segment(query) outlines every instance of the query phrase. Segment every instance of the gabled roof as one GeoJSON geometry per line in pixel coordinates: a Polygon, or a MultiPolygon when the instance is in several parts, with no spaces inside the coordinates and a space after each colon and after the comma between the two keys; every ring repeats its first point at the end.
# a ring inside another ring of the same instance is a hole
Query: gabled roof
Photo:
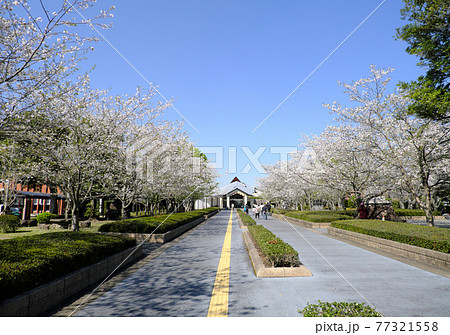
{"type": "Polygon", "coordinates": [[[243,193],[247,194],[248,196],[252,196],[255,192],[254,188],[253,187],[249,187],[242,183],[238,181],[235,181],[218,189],[218,191],[216,195],[225,195],[233,193],[237,191],[241,191],[243,193]]]}
{"type": "Polygon", "coordinates": [[[240,182],[240,181],[237,176],[235,177],[234,178],[231,182],[232,183],[238,181],[236,182],[240,182]]]}

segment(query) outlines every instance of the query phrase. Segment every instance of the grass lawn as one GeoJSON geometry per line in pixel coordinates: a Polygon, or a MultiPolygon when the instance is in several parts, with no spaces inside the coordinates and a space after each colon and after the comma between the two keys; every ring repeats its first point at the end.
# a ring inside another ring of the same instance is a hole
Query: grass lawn
{"type": "MultiPolygon", "coordinates": [[[[20,227],[16,229],[16,232],[12,233],[13,232],[5,233],[0,233],[0,240],[15,238],[19,237],[36,235],[48,233],[59,232],[66,232],[70,229],[41,229],[36,226],[32,227],[20,227]]],[[[85,232],[89,232],[94,233],[98,232],[99,227],[110,221],[96,221],[92,223],[90,228],[80,228],[80,231],[85,232]]]]}
{"type": "Polygon", "coordinates": [[[337,228],[364,234],[395,241],[407,244],[438,251],[446,253],[450,253],[450,229],[416,225],[408,223],[376,220],[347,220],[345,221],[338,221],[331,223],[331,226],[337,228]]]}
{"type": "MultiPolygon", "coordinates": [[[[353,218],[354,210],[322,210],[320,211],[284,211],[279,213],[281,214],[290,217],[312,222],[320,223],[321,222],[331,222],[341,220],[347,220],[353,218]]],[[[274,213],[277,213],[277,210],[274,210],[274,213]]]]}
{"type": "Polygon", "coordinates": [[[0,239],[9,239],[19,237],[36,235],[50,232],[63,231],[68,231],[64,229],[58,230],[48,230],[40,229],[36,226],[34,227],[21,227],[17,228],[15,232],[1,233],[0,234],[0,239]]]}
{"type": "MultiPolygon", "coordinates": [[[[417,209],[395,209],[394,211],[396,215],[401,216],[425,216],[425,212],[423,210],[417,209]]],[[[440,214],[441,213],[437,211],[433,211],[433,215],[435,216],[439,216],[440,214]]]]}

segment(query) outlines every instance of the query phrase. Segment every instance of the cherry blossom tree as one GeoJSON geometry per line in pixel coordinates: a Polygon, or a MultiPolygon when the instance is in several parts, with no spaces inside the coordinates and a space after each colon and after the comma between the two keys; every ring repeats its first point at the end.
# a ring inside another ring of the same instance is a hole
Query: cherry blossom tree
{"type": "Polygon", "coordinates": [[[396,186],[392,182],[391,174],[387,174],[383,166],[383,162],[379,160],[371,154],[372,144],[372,140],[367,133],[363,132],[356,126],[342,124],[337,126],[328,126],[322,134],[308,137],[304,137],[302,145],[310,148],[315,154],[315,164],[318,165],[314,174],[308,174],[310,183],[318,185],[329,192],[334,191],[342,197],[354,196],[357,204],[367,200],[384,194],[396,186]],[[316,181],[311,180],[312,176],[316,181]]]}
{"type": "Polygon", "coordinates": [[[147,167],[147,171],[146,198],[150,206],[151,212],[164,201],[167,210],[173,210],[182,202],[185,211],[192,209],[195,200],[210,195],[213,190],[216,186],[216,181],[217,176],[215,171],[209,163],[205,155],[200,152],[189,139],[186,133],[180,132],[180,128],[172,127],[170,131],[166,131],[146,157],[147,167]]]}
{"type": "Polygon", "coordinates": [[[18,195],[17,186],[19,184],[25,184],[29,179],[29,168],[30,162],[25,153],[21,150],[21,146],[13,139],[5,139],[0,142],[0,197],[1,203],[5,205],[5,207],[12,206],[18,195]]]}
{"type": "Polygon", "coordinates": [[[106,28],[100,21],[111,16],[111,10],[101,12],[95,17],[83,19],[78,15],[94,4],[95,0],[84,0],[62,1],[51,3],[40,1],[33,2],[32,6],[25,0],[16,1],[5,0],[0,3],[0,149],[2,153],[0,168],[0,183],[9,186],[2,191],[4,203],[8,204],[12,202],[17,194],[15,185],[26,182],[32,174],[31,169],[33,165],[26,147],[30,143],[29,138],[22,136],[28,132],[38,133],[42,130],[37,127],[47,126],[45,111],[49,109],[51,100],[59,95],[70,94],[73,85],[66,85],[65,80],[74,74],[76,66],[92,43],[99,38],[79,35],[76,26],[93,24],[106,28]]]}
{"type": "Polygon", "coordinates": [[[313,192],[309,183],[308,184],[304,178],[299,178],[303,171],[303,167],[295,158],[298,155],[292,154],[294,159],[279,162],[273,165],[264,165],[264,169],[267,175],[263,178],[258,179],[258,189],[261,193],[265,201],[273,201],[277,203],[283,208],[287,209],[290,208],[292,209],[303,208],[305,203],[312,204],[313,192]]]}
{"type": "Polygon", "coordinates": [[[171,102],[151,104],[154,89],[145,94],[139,88],[133,96],[111,96],[106,92],[90,88],[88,75],[75,79],[77,65],[96,38],[79,35],[76,25],[98,25],[102,28],[107,28],[103,21],[111,16],[111,10],[101,12],[95,17],[87,18],[81,13],[93,6],[96,0],[63,0],[57,3],[35,2],[5,0],[0,5],[0,151],[6,153],[1,157],[0,178],[9,185],[2,194],[6,203],[10,203],[14,197],[14,188],[17,183],[29,177],[52,186],[59,186],[66,196],[72,211],[72,230],[78,230],[80,210],[92,198],[106,196],[118,199],[122,205],[122,216],[126,217],[126,209],[132,203],[150,194],[154,195],[153,200],[174,203],[208,194],[214,186],[215,171],[210,168],[205,156],[198,152],[181,129],[182,125],[157,119],[171,102]],[[137,168],[140,158],[140,164],[149,164],[145,169],[137,168]]]}
{"type": "MultiPolygon", "coordinates": [[[[29,113],[34,110],[40,105],[45,105],[51,96],[50,92],[65,87],[58,84],[73,74],[84,53],[89,49],[90,42],[97,41],[97,37],[82,36],[77,33],[76,25],[98,25],[105,29],[108,25],[101,23],[102,19],[110,17],[112,8],[107,11],[101,11],[96,17],[84,19],[78,14],[93,6],[95,0],[65,0],[50,4],[42,1],[33,1],[33,7],[25,0],[16,1],[4,0],[0,5],[0,128],[4,131],[9,130],[7,136],[12,137],[12,127],[21,119],[25,124],[29,119],[22,114],[29,113]]],[[[28,122],[29,127],[33,124],[28,122]]]]}
{"type": "Polygon", "coordinates": [[[72,212],[72,230],[78,230],[80,210],[93,196],[99,196],[106,193],[105,185],[111,185],[112,181],[117,182],[117,196],[123,196],[122,191],[128,181],[129,174],[120,174],[124,159],[124,151],[126,147],[138,134],[139,129],[152,124],[152,120],[166,108],[167,104],[150,105],[150,100],[154,93],[143,94],[139,88],[134,96],[110,96],[105,92],[90,89],[88,78],[86,78],[73,87],[70,95],[58,96],[51,100],[52,107],[46,116],[45,121],[48,127],[41,127],[37,134],[27,133],[33,148],[39,147],[39,151],[33,150],[36,163],[36,172],[43,180],[47,180],[61,188],[70,204],[72,212]]]}
{"type": "Polygon", "coordinates": [[[269,175],[262,182],[261,188],[272,197],[289,197],[291,184],[298,190],[310,190],[321,199],[331,199],[348,195],[354,195],[357,203],[381,195],[401,195],[402,199],[413,199],[425,212],[427,223],[432,226],[434,222],[432,211],[434,207],[433,201],[437,193],[450,186],[450,130],[441,122],[418,118],[408,113],[408,107],[411,102],[407,96],[406,92],[398,91],[391,93],[387,92],[390,79],[388,75],[393,69],[384,70],[371,66],[371,76],[349,84],[343,84],[350,98],[350,106],[344,106],[337,102],[325,106],[337,116],[335,120],[336,125],[328,126],[321,135],[304,136],[300,145],[314,153],[313,159],[305,161],[304,155],[296,157],[293,164],[296,168],[291,170],[293,178],[287,173],[280,173],[280,166],[276,165],[268,169],[269,175]]]}
{"type": "Polygon", "coordinates": [[[434,226],[432,197],[433,191],[444,184],[448,184],[449,169],[450,163],[449,157],[450,149],[450,130],[441,123],[430,120],[424,120],[407,114],[407,108],[410,102],[406,96],[405,92],[386,93],[390,78],[386,77],[393,69],[382,70],[372,66],[370,78],[359,80],[350,84],[342,84],[346,89],[351,101],[357,107],[345,107],[336,102],[327,106],[332,112],[338,115],[337,120],[344,123],[357,125],[361,134],[365,134],[370,141],[372,147],[368,153],[378,161],[383,163],[384,171],[392,178],[392,184],[400,183],[403,189],[407,190],[425,212],[428,225],[434,226]]]}

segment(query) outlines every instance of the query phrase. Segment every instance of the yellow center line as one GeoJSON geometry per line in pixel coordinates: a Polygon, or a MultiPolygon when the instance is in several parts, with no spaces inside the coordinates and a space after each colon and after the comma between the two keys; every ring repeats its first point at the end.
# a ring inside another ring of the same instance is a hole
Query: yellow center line
{"type": "Polygon", "coordinates": [[[232,218],[233,209],[230,214],[229,220],[218,267],[208,313],[207,317],[227,317],[228,313],[228,305],[229,283],[230,262],[231,246],[232,218]]]}

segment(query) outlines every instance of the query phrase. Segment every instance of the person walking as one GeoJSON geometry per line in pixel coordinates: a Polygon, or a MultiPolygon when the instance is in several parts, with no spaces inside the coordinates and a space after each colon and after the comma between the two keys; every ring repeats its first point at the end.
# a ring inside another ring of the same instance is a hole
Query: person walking
{"type": "Polygon", "coordinates": [[[262,214],[265,218],[267,221],[267,207],[265,204],[262,208],[262,214]]]}

